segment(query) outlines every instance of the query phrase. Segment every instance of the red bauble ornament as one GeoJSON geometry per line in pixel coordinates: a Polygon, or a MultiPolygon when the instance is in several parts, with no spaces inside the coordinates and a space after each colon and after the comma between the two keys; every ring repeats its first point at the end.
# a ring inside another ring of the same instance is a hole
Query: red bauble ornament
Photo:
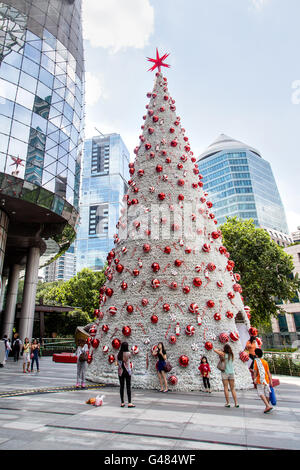
{"type": "Polygon", "coordinates": [[[262,338],[256,337],[256,341],[258,348],[261,348],[263,343],[261,339],[262,338]]]}
{"type": "Polygon", "coordinates": [[[158,279],[154,279],[151,281],[151,285],[153,289],[159,288],[160,286],[160,281],[158,279]]]}
{"type": "Polygon", "coordinates": [[[171,375],[168,380],[169,384],[174,385],[176,385],[178,382],[178,380],[176,376],[175,375],[171,375]]]}
{"type": "Polygon", "coordinates": [[[139,274],[139,270],[138,269],[134,269],[132,272],[135,277],[137,277],[139,274]]]}
{"type": "Polygon", "coordinates": [[[229,336],[230,336],[230,339],[234,342],[238,341],[239,340],[239,336],[238,332],[231,332],[229,336]]]}
{"type": "Polygon", "coordinates": [[[124,281],[121,283],[121,287],[123,291],[124,290],[125,291],[128,287],[127,283],[124,281]]]}
{"type": "Polygon", "coordinates": [[[134,308],[132,305],[128,305],[126,309],[129,314],[131,314],[133,312],[134,308]]]}
{"type": "Polygon", "coordinates": [[[115,315],[117,312],[117,307],[113,306],[110,306],[108,310],[111,315],[115,315]]]}
{"type": "Polygon", "coordinates": [[[141,302],[142,304],[142,306],[147,306],[149,302],[147,298],[143,298],[141,302]]]}
{"type": "Polygon", "coordinates": [[[104,353],[105,354],[109,351],[109,347],[105,345],[102,347],[103,354],[104,353]]]}
{"type": "Polygon", "coordinates": [[[114,289],[108,288],[106,290],[106,294],[109,298],[110,297],[112,296],[114,291],[112,290],[114,289]]]}
{"type": "Polygon", "coordinates": [[[174,263],[176,267],[180,267],[182,263],[182,261],[178,259],[176,259],[174,263]]]}
{"type": "Polygon", "coordinates": [[[230,319],[232,319],[234,316],[233,312],[229,311],[226,312],[226,317],[230,319]]]}
{"type": "Polygon", "coordinates": [[[221,236],[220,235],[217,231],[213,231],[211,234],[211,235],[213,239],[217,239],[221,236]]]}
{"type": "Polygon", "coordinates": [[[227,296],[230,300],[234,298],[235,296],[236,295],[232,292],[229,292],[227,295],[227,296]]]}
{"type": "Polygon", "coordinates": [[[169,254],[171,253],[171,248],[168,246],[167,245],[164,249],[164,253],[169,254]]]}
{"type": "Polygon", "coordinates": [[[223,286],[223,282],[221,281],[217,281],[216,285],[217,283],[217,287],[222,288],[223,286]]]}
{"type": "Polygon", "coordinates": [[[213,308],[215,304],[213,300],[208,300],[207,303],[207,307],[209,308],[213,308]]]}
{"type": "Polygon", "coordinates": [[[178,286],[177,283],[178,282],[173,281],[173,283],[172,281],[169,287],[171,288],[169,289],[176,290],[178,286]]]}
{"type": "Polygon", "coordinates": [[[154,325],[155,324],[158,322],[158,316],[156,315],[152,315],[151,317],[151,321],[154,325]]]}
{"type": "Polygon", "coordinates": [[[252,327],[250,327],[249,332],[250,336],[257,336],[258,334],[258,330],[256,328],[252,327]]]}
{"type": "Polygon", "coordinates": [[[98,348],[100,342],[99,339],[95,338],[91,341],[91,343],[92,347],[96,349],[97,348],[98,348]]]}
{"type": "Polygon", "coordinates": [[[94,309],[94,316],[97,317],[99,316],[99,309],[94,309]]]}
{"type": "Polygon", "coordinates": [[[89,332],[90,336],[95,337],[97,332],[97,329],[95,325],[93,325],[89,330],[89,332]]]}
{"type": "Polygon", "coordinates": [[[105,325],[102,326],[102,331],[106,333],[109,331],[109,326],[105,324],[105,325]]]}
{"type": "Polygon", "coordinates": [[[210,245],[209,245],[205,243],[202,248],[203,253],[204,252],[208,252],[206,253],[210,252],[210,245]]]}
{"type": "Polygon", "coordinates": [[[158,197],[162,202],[166,197],[165,193],[160,193],[159,192],[158,197]]]}
{"type": "Polygon", "coordinates": [[[189,357],[185,355],[181,355],[179,359],[179,365],[182,367],[187,367],[189,363],[189,357]]]}
{"type": "Polygon", "coordinates": [[[114,340],[113,338],[112,345],[114,349],[119,349],[121,345],[121,341],[117,338],[115,338],[114,340]]]}
{"type": "Polygon", "coordinates": [[[213,264],[215,263],[208,263],[207,268],[209,271],[213,272],[216,268],[217,267],[213,264]]]}
{"type": "Polygon", "coordinates": [[[130,336],[131,332],[131,328],[128,326],[124,326],[122,329],[122,331],[123,335],[127,337],[130,336]]]}
{"type": "Polygon", "coordinates": [[[115,362],[115,356],[111,354],[111,355],[108,356],[108,362],[111,364],[115,362]]]}
{"type": "Polygon", "coordinates": [[[191,325],[187,325],[187,326],[185,330],[186,335],[189,336],[193,336],[195,333],[195,327],[191,325]]]}
{"type": "Polygon", "coordinates": [[[150,251],[151,249],[151,248],[150,244],[144,244],[143,247],[144,252],[146,252],[146,253],[150,251]]]}
{"type": "Polygon", "coordinates": [[[242,293],[242,288],[240,284],[237,283],[233,285],[233,289],[235,292],[242,293]]]}
{"type": "Polygon", "coordinates": [[[87,359],[87,363],[90,364],[92,362],[93,358],[92,354],[88,354],[87,359]]]}
{"type": "Polygon", "coordinates": [[[184,186],[185,182],[183,179],[179,179],[177,183],[179,186],[184,186]]]}
{"type": "Polygon", "coordinates": [[[185,200],[184,199],[184,195],[180,194],[178,196],[178,200],[181,201],[185,200]]]}
{"type": "Polygon", "coordinates": [[[156,263],[153,263],[151,267],[152,267],[153,272],[158,272],[160,270],[160,266],[159,264],[155,262],[156,263]]]}
{"type": "Polygon", "coordinates": [[[156,172],[158,172],[158,173],[163,171],[163,167],[161,165],[157,165],[156,168],[156,172]]]}
{"type": "Polygon", "coordinates": [[[214,316],[215,321],[220,321],[221,320],[221,316],[220,313],[215,313],[214,316]]]}
{"type": "Polygon", "coordinates": [[[116,270],[118,273],[122,273],[123,269],[124,271],[124,266],[121,264],[117,264],[116,269],[116,270]]]}
{"type": "Polygon", "coordinates": [[[199,278],[194,278],[193,283],[194,286],[196,287],[200,287],[202,284],[202,280],[199,278]]]}
{"type": "Polygon", "coordinates": [[[157,115],[154,115],[152,118],[153,122],[158,122],[159,118],[157,115]]]}
{"type": "Polygon", "coordinates": [[[190,287],[188,286],[184,286],[183,288],[183,292],[186,294],[188,294],[190,291],[190,287]]]}
{"type": "Polygon", "coordinates": [[[205,343],[205,349],[209,351],[213,349],[213,345],[212,343],[208,341],[208,342],[205,343]]]}
{"type": "Polygon", "coordinates": [[[196,303],[191,303],[193,304],[190,304],[189,308],[189,312],[198,314],[199,307],[198,306],[196,303]]]}
{"type": "Polygon", "coordinates": [[[221,333],[219,336],[219,341],[223,344],[227,343],[229,340],[229,335],[226,333],[221,333]]]}
{"type": "Polygon", "coordinates": [[[170,344],[175,344],[177,340],[176,336],[175,335],[171,335],[169,339],[170,344]]]}
{"type": "Polygon", "coordinates": [[[166,304],[163,304],[163,310],[166,312],[170,311],[170,305],[168,303],[164,303],[166,304]]]}
{"type": "Polygon", "coordinates": [[[240,352],[239,356],[242,362],[248,362],[249,360],[249,356],[245,351],[241,351],[243,352],[240,352]]]}

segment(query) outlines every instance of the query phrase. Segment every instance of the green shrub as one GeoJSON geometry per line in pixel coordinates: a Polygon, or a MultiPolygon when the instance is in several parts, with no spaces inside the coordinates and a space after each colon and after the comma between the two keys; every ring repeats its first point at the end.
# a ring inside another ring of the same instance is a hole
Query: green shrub
{"type": "Polygon", "coordinates": [[[300,377],[300,364],[298,365],[293,362],[291,355],[287,354],[286,355],[274,354],[268,355],[266,352],[265,357],[266,361],[267,360],[272,374],[284,375],[295,376],[300,377]]]}

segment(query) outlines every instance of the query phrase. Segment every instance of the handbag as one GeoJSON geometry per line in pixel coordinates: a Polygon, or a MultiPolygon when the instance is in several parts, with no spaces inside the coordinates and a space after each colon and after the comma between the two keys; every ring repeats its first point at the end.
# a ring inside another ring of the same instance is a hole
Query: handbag
{"type": "Polygon", "coordinates": [[[225,360],[221,358],[220,357],[219,363],[218,361],[217,368],[222,372],[226,371],[225,370],[226,364],[225,365],[225,360]]]}
{"type": "Polygon", "coordinates": [[[87,354],[86,352],[82,352],[79,357],[79,361],[82,362],[87,361],[87,354]]]}
{"type": "Polygon", "coordinates": [[[171,364],[169,364],[171,363],[167,361],[165,366],[164,369],[165,372],[170,372],[172,369],[173,368],[171,364]]]}
{"type": "Polygon", "coordinates": [[[269,399],[272,405],[275,406],[277,402],[275,392],[273,387],[271,386],[270,385],[270,390],[269,399]]]}
{"type": "Polygon", "coordinates": [[[30,358],[33,359],[34,358],[34,354],[32,353],[31,352],[30,358]]]}

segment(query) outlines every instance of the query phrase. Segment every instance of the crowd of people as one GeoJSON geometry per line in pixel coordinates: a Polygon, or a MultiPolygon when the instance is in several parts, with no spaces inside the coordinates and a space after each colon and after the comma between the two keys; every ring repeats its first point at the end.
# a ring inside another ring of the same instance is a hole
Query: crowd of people
{"type": "MultiPolygon", "coordinates": [[[[253,378],[253,382],[258,394],[265,406],[264,413],[266,414],[272,411],[273,407],[270,404],[270,387],[272,387],[272,378],[267,361],[263,357],[263,351],[258,347],[254,337],[251,337],[246,346],[246,350],[251,358],[250,371],[253,378]]],[[[225,398],[225,407],[230,408],[230,399],[229,392],[231,392],[235,407],[239,408],[235,386],[234,358],[234,354],[229,344],[225,344],[223,350],[213,349],[220,359],[217,367],[221,374],[225,398]]],[[[128,404],[128,408],[134,408],[135,406],[131,400],[131,382],[132,370],[131,355],[127,342],[122,342],[115,364],[118,368],[118,373],[120,389],[121,408],[125,407],[124,395],[126,386],[128,404]]],[[[167,358],[167,353],[163,343],[161,341],[152,351],[152,355],[157,358],[156,367],[160,388],[160,392],[165,393],[169,391],[168,389],[166,373],[169,372],[167,358]]],[[[88,348],[84,340],[80,340],[76,353],[77,357],[77,380],[76,387],[85,388],[85,376],[87,365],[88,348]]],[[[199,371],[203,381],[204,391],[207,393],[211,393],[210,377],[211,369],[206,356],[202,356],[200,359],[199,371]]]]}
{"type": "Polygon", "coordinates": [[[29,373],[33,372],[35,362],[37,372],[40,372],[39,365],[40,343],[41,342],[34,338],[30,343],[30,339],[26,337],[23,342],[20,338],[18,333],[14,333],[12,341],[8,337],[7,335],[4,335],[2,339],[4,343],[5,347],[5,360],[8,360],[9,355],[13,355],[14,362],[18,362],[22,357],[23,367],[23,373],[29,373]]]}

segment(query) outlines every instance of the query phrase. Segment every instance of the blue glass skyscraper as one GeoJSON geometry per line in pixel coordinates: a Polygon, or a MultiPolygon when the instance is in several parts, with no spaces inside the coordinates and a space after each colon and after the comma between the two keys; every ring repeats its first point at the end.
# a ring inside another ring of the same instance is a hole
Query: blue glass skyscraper
{"type": "Polygon", "coordinates": [[[198,163],[199,171],[203,175],[204,189],[208,191],[211,200],[214,204],[214,212],[220,224],[224,223],[227,217],[237,216],[242,219],[253,219],[257,226],[287,234],[289,233],[284,209],[272,171],[270,164],[262,158],[259,151],[243,143],[222,134],[200,155],[198,163]]]}
{"type": "Polygon", "coordinates": [[[76,248],[76,256],[77,260],[76,271],[78,272],[87,267],[96,271],[101,270],[106,262],[107,253],[114,245],[113,237],[117,230],[116,225],[118,221],[124,195],[127,191],[129,175],[129,153],[120,135],[114,133],[95,137],[85,141],[82,168],[82,181],[80,205],[80,224],[77,231],[76,248]]]}

